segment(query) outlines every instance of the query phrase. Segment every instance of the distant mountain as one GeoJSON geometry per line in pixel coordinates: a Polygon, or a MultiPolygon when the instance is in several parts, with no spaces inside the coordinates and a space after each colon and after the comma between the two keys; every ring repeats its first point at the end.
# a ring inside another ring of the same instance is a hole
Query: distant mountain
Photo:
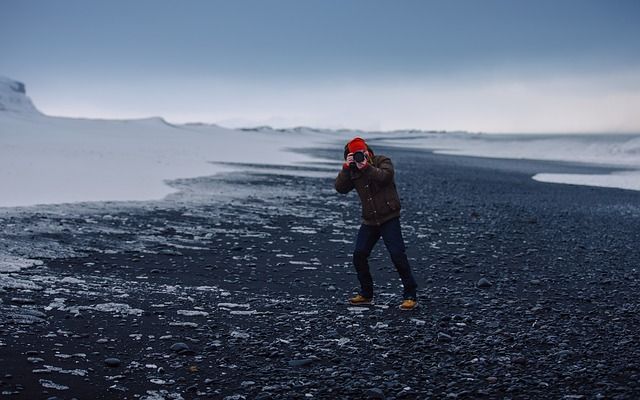
{"type": "Polygon", "coordinates": [[[0,76],[0,112],[12,112],[24,114],[41,114],[33,104],[30,98],[26,94],[26,88],[24,83],[10,79],[6,77],[0,76]]]}

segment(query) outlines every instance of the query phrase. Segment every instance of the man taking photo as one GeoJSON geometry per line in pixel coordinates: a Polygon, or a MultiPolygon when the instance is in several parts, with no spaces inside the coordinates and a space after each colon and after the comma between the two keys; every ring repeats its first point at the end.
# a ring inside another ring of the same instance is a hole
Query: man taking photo
{"type": "Polygon", "coordinates": [[[405,245],[401,232],[400,219],[400,202],[394,179],[394,168],[390,159],[382,155],[376,155],[361,137],[357,137],[347,143],[344,150],[344,164],[335,181],[335,188],[339,193],[346,194],[355,188],[362,204],[362,223],[359,229],[353,255],[353,261],[361,287],[360,292],[349,300],[352,305],[371,305],[374,296],[372,276],[369,269],[368,258],[374,246],[381,236],[389,252],[393,263],[400,276],[403,286],[403,300],[400,310],[411,310],[417,307],[416,285],[405,251],[405,245]]]}

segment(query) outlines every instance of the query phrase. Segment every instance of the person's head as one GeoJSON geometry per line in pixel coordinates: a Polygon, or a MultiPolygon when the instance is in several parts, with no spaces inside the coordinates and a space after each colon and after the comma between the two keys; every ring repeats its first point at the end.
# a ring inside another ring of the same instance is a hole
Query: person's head
{"type": "Polygon", "coordinates": [[[371,158],[374,154],[372,149],[368,145],[365,140],[359,137],[355,137],[346,144],[344,150],[344,159],[347,159],[348,154],[353,153],[360,151],[364,152],[367,157],[371,158]]]}

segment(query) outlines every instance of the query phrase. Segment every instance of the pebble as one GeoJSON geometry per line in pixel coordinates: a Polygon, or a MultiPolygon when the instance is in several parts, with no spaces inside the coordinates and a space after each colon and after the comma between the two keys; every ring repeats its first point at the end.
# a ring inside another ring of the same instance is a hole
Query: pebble
{"type": "Polygon", "coordinates": [[[189,354],[187,353],[193,354],[194,352],[189,347],[186,343],[180,342],[175,342],[169,349],[179,354],[189,354]]]}
{"type": "Polygon", "coordinates": [[[11,298],[11,302],[16,304],[27,305],[31,304],[35,304],[35,300],[29,298],[13,297],[15,298],[11,298]]]}
{"type": "Polygon", "coordinates": [[[304,359],[300,359],[292,360],[288,361],[289,366],[295,367],[299,367],[306,366],[314,362],[314,359],[308,358],[304,359]]]}
{"type": "Polygon", "coordinates": [[[112,368],[119,367],[121,364],[121,360],[117,358],[108,358],[104,360],[105,365],[112,368]]]}
{"type": "Polygon", "coordinates": [[[440,342],[451,342],[453,339],[454,338],[450,335],[446,333],[442,332],[438,332],[437,336],[437,340],[440,342]]]}
{"type": "Polygon", "coordinates": [[[381,389],[377,388],[370,388],[372,389],[368,389],[363,396],[367,399],[384,400],[385,398],[384,392],[381,389]]]}
{"type": "Polygon", "coordinates": [[[480,288],[488,288],[492,286],[492,283],[488,280],[486,278],[482,278],[478,280],[477,285],[480,288]]]}

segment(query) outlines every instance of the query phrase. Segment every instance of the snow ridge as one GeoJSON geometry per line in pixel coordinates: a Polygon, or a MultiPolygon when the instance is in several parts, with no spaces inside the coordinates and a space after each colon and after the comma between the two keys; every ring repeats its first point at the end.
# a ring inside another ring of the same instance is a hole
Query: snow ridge
{"type": "Polygon", "coordinates": [[[2,76],[0,76],[0,112],[12,112],[24,114],[40,114],[30,99],[26,94],[26,87],[24,83],[2,76]]]}

